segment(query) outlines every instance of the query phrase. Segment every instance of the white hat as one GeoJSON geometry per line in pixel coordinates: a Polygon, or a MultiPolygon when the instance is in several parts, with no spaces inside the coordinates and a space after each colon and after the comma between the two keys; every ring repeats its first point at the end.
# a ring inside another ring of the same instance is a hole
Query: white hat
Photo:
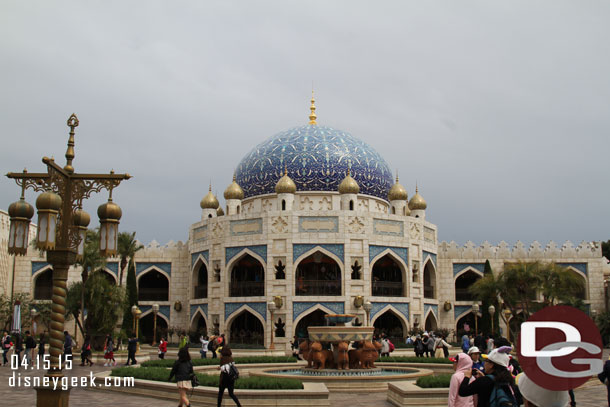
{"type": "Polygon", "coordinates": [[[553,407],[566,407],[570,401],[567,391],[554,391],[542,388],[536,384],[523,373],[521,373],[517,376],[516,381],[523,398],[538,406],[553,407]]]}
{"type": "Polygon", "coordinates": [[[424,332],[423,335],[425,336],[429,336],[428,332],[424,332]]]}
{"type": "Polygon", "coordinates": [[[508,368],[509,362],[509,357],[507,353],[499,352],[498,349],[493,349],[487,356],[487,360],[488,360],[498,365],[508,368]]]}
{"type": "Polygon", "coordinates": [[[478,347],[475,346],[471,347],[468,351],[468,355],[471,355],[473,353],[481,353],[481,352],[478,347]]]}

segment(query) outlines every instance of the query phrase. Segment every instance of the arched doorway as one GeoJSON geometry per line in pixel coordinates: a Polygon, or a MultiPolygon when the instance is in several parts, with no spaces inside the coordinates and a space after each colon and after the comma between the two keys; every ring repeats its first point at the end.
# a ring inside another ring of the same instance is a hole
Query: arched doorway
{"type": "Polygon", "coordinates": [[[339,265],[332,258],[321,252],[317,251],[304,259],[298,264],[296,273],[295,288],[296,295],[303,296],[337,296],[341,295],[341,271],[339,265]]]}
{"type": "MultiPolygon", "coordinates": [[[[139,320],[139,327],[141,338],[142,343],[152,344],[154,336],[153,334],[154,330],[154,314],[151,312],[139,320]]],[[[156,339],[158,343],[161,337],[167,338],[168,325],[164,318],[162,318],[158,313],[157,318],[157,332],[156,339]]]]}
{"type": "Polygon", "coordinates": [[[427,316],[425,321],[424,328],[426,332],[435,331],[438,327],[438,323],[435,316],[431,311],[427,316]]]}
{"type": "Polygon", "coordinates": [[[582,285],[579,290],[574,293],[575,297],[584,301],[588,299],[587,292],[587,282],[585,278],[579,273],[573,270],[574,269],[567,269],[576,279],[580,280],[580,281],[582,285]]]}
{"type": "Polygon", "coordinates": [[[97,272],[102,273],[102,274],[111,285],[116,285],[117,283],[117,281],[112,273],[105,269],[102,269],[97,271],[97,272]]]}
{"type": "Polygon", "coordinates": [[[459,276],[455,281],[455,289],[456,301],[474,301],[475,299],[469,291],[469,287],[475,282],[483,276],[471,270],[469,270],[459,276]]]}
{"type": "Polygon", "coordinates": [[[465,334],[475,334],[475,317],[473,313],[469,312],[458,319],[456,326],[456,338],[461,338],[465,334]]]}
{"type": "Polygon", "coordinates": [[[427,261],[424,270],[424,298],[429,298],[433,299],[436,298],[436,279],[434,267],[431,261],[427,261]]]}
{"type": "Polygon", "coordinates": [[[167,277],[155,269],[152,269],[140,277],[138,281],[138,301],[168,301],[169,297],[169,281],[167,277]]]}
{"type": "Polygon", "coordinates": [[[194,270],[192,275],[193,293],[193,299],[207,298],[208,284],[208,275],[207,268],[203,262],[199,261],[194,270]]]}
{"type": "Polygon", "coordinates": [[[205,319],[200,312],[197,312],[191,323],[190,328],[189,337],[190,335],[191,342],[199,343],[200,336],[207,336],[208,334],[207,325],[205,319]]]}
{"type": "Polygon", "coordinates": [[[260,320],[250,312],[244,309],[239,315],[234,318],[229,327],[229,342],[232,346],[237,345],[264,345],[264,328],[260,320]]]}
{"type": "Polygon", "coordinates": [[[400,318],[391,310],[388,310],[374,320],[373,325],[375,329],[375,334],[379,335],[384,334],[394,343],[403,343],[406,335],[406,330],[404,325],[400,318]]]}
{"type": "Polygon", "coordinates": [[[264,268],[260,261],[249,254],[246,254],[238,260],[232,268],[230,284],[230,297],[264,296],[264,268]]]}
{"type": "Polygon", "coordinates": [[[53,269],[49,268],[39,273],[34,282],[33,298],[36,300],[52,300],[52,270],[53,269]]]}
{"type": "Polygon", "coordinates": [[[326,312],[318,309],[312,312],[305,316],[300,320],[296,326],[295,330],[295,334],[299,340],[309,339],[309,336],[307,328],[310,326],[327,326],[327,319],[325,318],[326,312]]]}
{"type": "Polygon", "coordinates": [[[375,296],[396,297],[400,297],[404,296],[403,277],[403,272],[399,263],[391,256],[386,254],[375,262],[372,269],[372,295],[375,296]]]}

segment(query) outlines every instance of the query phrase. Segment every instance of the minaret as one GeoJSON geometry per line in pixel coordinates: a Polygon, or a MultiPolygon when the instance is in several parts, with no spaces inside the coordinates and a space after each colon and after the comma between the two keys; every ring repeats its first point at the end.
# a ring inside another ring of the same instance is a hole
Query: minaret
{"type": "Polygon", "coordinates": [[[201,200],[200,205],[202,209],[202,221],[208,218],[212,218],[217,216],[217,210],[219,206],[219,203],[215,195],[211,191],[211,183],[210,185],[208,194],[201,200]]]}
{"type": "Polygon", "coordinates": [[[232,182],[224,192],[224,196],[226,203],[227,210],[226,215],[232,215],[239,214],[241,210],[241,202],[244,198],[244,194],[243,190],[236,181],[236,177],[234,173],[232,182]]]}
{"type": "Polygon", "coordinates": [[[406,189],[399,183],[398,172],[396,175],[396,182],[390,189],[388,193],[388,199],[390,202],[391,209],[390,213],[393,214],[407,216],[411,213],[408,207],[408,195],[406,189]]]}
{"type": "Polygon", "coordinates": [[[427,204],[423,197],[418,193],[418,187],[416,184],[416,191],[414,195],[409,202],[409,208],[411,211],[411,216],[418,218],[425,219],[425,211],[427,207],[427,204]]]}
{"type": "Polygon", "coordinates": [[[292,210],[294,201],[294,195],[297,189],[296,185],[292,179],[288,176],[287,172],[287,168],[285,165],[284,174],[278,181],[275,187],[275,190],[278,196],[277,201],[277,208],[283,211],[292,210]]]}
{"type": "Polygon", "coordinates": [[[351,177],[351,171],[348,166],[347,175],[341,182],[338,188],[338,190],[341,195],[341,210],[348,210],[352,211],[356,210],[357,200],[357,195],[359,192],[359,186],[355,179],[351,177]]]}

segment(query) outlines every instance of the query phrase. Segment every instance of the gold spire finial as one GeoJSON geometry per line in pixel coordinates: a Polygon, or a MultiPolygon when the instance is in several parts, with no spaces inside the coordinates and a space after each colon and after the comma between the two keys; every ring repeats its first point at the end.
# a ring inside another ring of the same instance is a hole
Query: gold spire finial
{"type": "Polygon", "coordinates": [[[400,182],[399,181],[398,170],[396,170],[396,183],[400,182]]]}
{"type": "Polygon", "coordinates": [[[315,106],[314,91],[312,88],[312,94],[310,110],[311,110],[309,117],[310,121],[309,122],[310,125],[317,125],[316,118],[317,120],[317,117],[315,113],[316,108],[315,106]]]}
{"type": "Polygon", "coordinates": [[[287,175],[287,166],[285,163],[284,175],[287,175]]]}

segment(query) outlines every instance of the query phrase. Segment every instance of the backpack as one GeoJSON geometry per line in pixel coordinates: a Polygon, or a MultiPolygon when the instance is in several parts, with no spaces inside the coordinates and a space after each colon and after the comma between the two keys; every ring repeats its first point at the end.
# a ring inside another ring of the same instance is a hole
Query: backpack
{"type": "Polygon", "coordinates": [[[393,343],[388,339],[389,349],[390,352],[393,352],[395,349],[395,347],[393,343]]]}
{"type": "MultiPolygon", "coordinates": [[[[494,387],[490,395],[489,403],[489,407],[519,407],[516,397],[510,385],[499,385],[494,382],[494,387]],[[510,394],[506,391],[507,387],[510,392],[510,394]]],[[[494,380],[494,375],[486,375],[493,380],[494,380]]]]}
{"type": "Polygon", "coordinates": [[[420,341],[416,341],[415,349],[417,353],[423,353],[424,351],[424,346],[422,342],[421,343],[421,339],[420,341]]]}
{"type": "Polygon", "coordinates": [[[238,379],[239,377],[239,373],[238,369],[233,362],[230,364],[229,373],[229,377],[234,381],[238,379]]]}

